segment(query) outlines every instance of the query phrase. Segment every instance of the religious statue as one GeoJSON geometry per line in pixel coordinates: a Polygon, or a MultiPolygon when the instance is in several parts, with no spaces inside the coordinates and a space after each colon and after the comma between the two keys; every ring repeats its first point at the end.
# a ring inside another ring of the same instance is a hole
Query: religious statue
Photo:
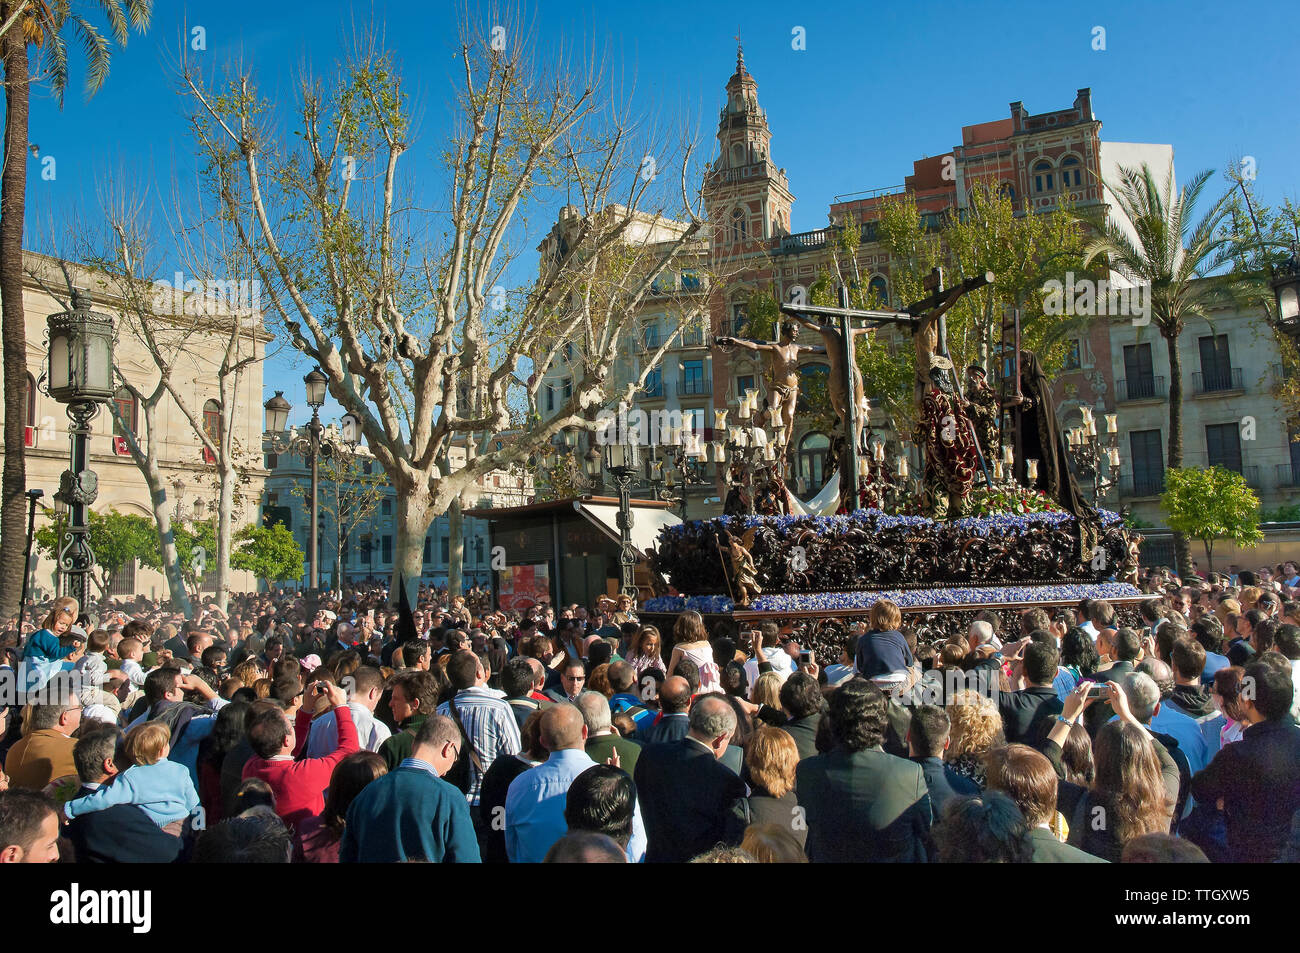
{"type": "Polygon", "coordinates": [[[774,425],[783,428],[782,440],[776,446],[778,460],[784,460],[786,449],[793,433],[796,407],[799,390],[799,354],[804,353],[825,353],[825,348],[797,344],[798,326],[793,320],[785,320],[781,326],[778,343],[762,342],[733,337],[718,337],[716,343],[726,351],[736,345],[764,356],[764,376],[770,402],[774,396],[779,402],[776,420],[769,421],[774,425]]]}
{"type": "Polygon", "coordinates": [[[1075,517],[1079,530],[1079,559],[1088,562],[1099,537],[1100,521],[1096,510],[1085,501],[1069,465],[1069,457],[1052,402],[1051,384],[1033,351],[1021,350],[1020,355],[1019,397],[1009,400],[1020,452],[1014,463],[1014,476],[1021,484],[1041,491],[1075,517]],[[1036,477],[1031,480],[1028,476],[1028,460],[1036,460],[1036,477]]]}
{"type": "MultiPolygon", "coordinates": [[[[829,371],[827,379],[829,399],[833,410],[839,420],[844,423],[846,430],[849,417],[850,396],[863,415],[859,420],[860,425],[865,425],[865,414],[862,409],[866,400],[864,383],[860,368],[855,359],[851,364],[852,384],[845,370],[845,349],[842,332],[832,325],[815,323],[803,315],[794,315],[796,321],[821,335],[828,361],[829,371]]],[[[867,329],[851,329],[855,341],[858,335],[867,333],[867,329]]]]}
{"type": "Polygon", "coordinates": [[[974,482],[978,465],[978,452],[972,428],[953,385],[951,375],[952,363],[949,359],[935,355],[930,358],[929,376],[931,384],[923,398],[918,430],[918,441],[924,448],[925,468],[922,493],[924,510],[933,520],[965,516],[968,495],[974,482]]]}
{"type": "Polygon", "coordinates": [[[778,516],[789,515],[790,509],[787,488],[776,467],[772,467],[767,472],[767,480],[760,485],[755,496],[755,510],[759,515],[770,516],[778,516]]]}
{"type": "Polygon", "coordinates": [[[752,555],[742,541],[723,528],[719,542],[720,546],[725,546],[731,569],[732,598],[735,604],[741,607],[749,607],[753,598],[763,592],[757,581],[757,569],[752,555]]]}
{"type": "Polygon", "coordinates": [[[996,460],[1000,453],[1000,437],[998,425],[1000,414],[1000,406],[998,396],[988,382],[985,370],[981,365],[971,365],[967,372],[966,398],[963,406],[972,422],[982,455],[986,462],[996,460]]]}

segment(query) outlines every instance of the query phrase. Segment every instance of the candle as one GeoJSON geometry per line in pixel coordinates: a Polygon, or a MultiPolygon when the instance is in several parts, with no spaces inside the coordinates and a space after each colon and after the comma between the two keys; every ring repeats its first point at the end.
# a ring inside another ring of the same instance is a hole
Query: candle
{"type": "Polygon", "coordinates": [[[1082,419],[1085,426],[1093,419],[1093,413],[1090,407],[1085,406],[1081,408],[1082,419]]]}
{"type": "Polygon", "coordinates": [[[667,487],[671,488],[675,486],[675,479],[673,471],[669,470],[666,475],[665,479],[665,483],[667,487]]]}
{"type": "Polygon", "coordinates": [[[878,462],[884,462],[885,458],[885,447],[883,442],[878,442],[874,444],[874,459],[878,462]]]}
{"type": "Polygon", "coordinates": [[[662,479],[664,474],[664,469],[662,461],[655,460],[652,464],[652,479],[662,479]]]}
{"type": "Polygon", "coordinates": [[[864,477],[869,477],[870,473],[869,466],[869,462],[865,459],[859,459],[858,464],[859,476],[864,477]]]}
{"type": "Polygon", "coordinates": [[[774,428],[773,433],[773,441],[778,445],[785,445],[785,429],[782,425],[774,428]]]}
{"type": "Polygon", "coordinates": [[[1003,445],[1003,463],[1009,467],[1013,465],[1014,461],[1013,452],[1010,445],[1003,445]]]}
{"type": "Polygon", "coordinates": [[[898,463],[897,472],[899,477],[906,479],[908,476],[908,462],[906,457],[900,457],[898,463]]]}
{"type": "Polygon", "coordinates": [[[993,474],[996,481],[1001,482],[1004,477],[1003,465],[1001,460],[994,460],[994,469],[993,474]]]}
{"type": "Polygon", "coordinates": [[[1087,426],[1087,432],[1089,436],[1097,436],[1097,430],[1095,421],[1090,415],[1087,426]]]}
{"type": "Polygon", "coordinates": [[[714,458],[715,462],[720,464],[725,463],[726,457],[726,451],[724,443],[720,442],[714,442],[714,458]]]}
{"type": "Polygon", "coordinates": [[[1118,468],[1120,465],[1120,453],[1118,448],[1111,448],[1108,455],[1110,464],[1113,468],[1118,468]]]}
{"type": "Polygon", "coordinates": [[[750,418],[751,412],[747,399],[741,401],[740,405],[737,412],[737,418],[741,420],[746,420],[750,418]]]}
{"type": "Polygon", "coordinates": [[[1107,432],[1112,434],[1117,432],[1117,414],[1105,414],[1106,426],[1107,432]]]}
{"type": "Polygon", "coordinates": [[[1036,481],[1037,477],[1037,467],[1038,461],[1035,459],[1030,459],[1026,461],[1027,473],[1027,478],[1031,481],[1036,481]]]}
{"type": "Polygon", "coordinates": [[[675,446],[681,442],[682,434],[682,428],[677,426],[670,426],[668,430],[668,444],[675,446]]]}
{"type": "Polygon", "coordinates": [[[767,444],[764,449],[764,459],[770,462],[775,459],[775,447],[771,444],[767,444]]]}
{"type": "Polygon", "coordinates": [[[758,392],[754,389],[748,389],[744,395],[744,401],[749,405],[751,412],[756,411],[758,406],[758,392]]]}
{"type": "Polygon", "coordinates": [[[769,444],[768,435],[764,428],[760,427],[753,427],[754,443],[758,446],[765,446],[769,444]]]}
{"type": "Polygon", "coordinates": [[[738,429],[736,433],[736,443],[741,447],[747,447],[750,442],[749,434],[746,430],[738,429]]]}
{"type": "Polygon", "coordinates": [[[727,409],[715,410],[714,414],[715,424],[714,429],[720,431],[726,430],[726,421],[728,413],[727,409]]]}

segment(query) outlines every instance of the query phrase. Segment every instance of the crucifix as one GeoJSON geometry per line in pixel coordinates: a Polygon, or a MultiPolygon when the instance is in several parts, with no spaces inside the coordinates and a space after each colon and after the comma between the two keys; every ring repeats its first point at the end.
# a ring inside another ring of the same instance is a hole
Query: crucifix
{"type": "MultiPolygon", "coordinates": [[[[949,364],[945,314],[966,294],[992,283],[995,275],[988,271],[947,288],[943,288],[943,271],[936,268],[925,278],[923,286],[930,294],[898,311],[867,310],[849,308],[848,287],[840,286],[840,307],[829,307],[800,304],[781,304],[780,311],[797,318],[808,316],[819,320],[819,327],[827,341],[827,351],[831,350],[830,334],[838,338],[837,346],[843,357],[836,383],[848,399],[844,401],[849,473],[841,475],[843,480],[856,481],[858,469],[859,437],[864,422],[859,419],[863,394],[854,389],[863,387],[859,374],[852,373],[856,366],[853,342],[856,334],[891,324],[907,327],[911,330],[916,351],[916,372],[914,399],[919,413],[931,370],[940,358],[949,364]]],[[[850,493],[850,506],[857,508],[857,493],[850,493]]],[[[991,483],[986,466],[985,477],[991,483]]]]}

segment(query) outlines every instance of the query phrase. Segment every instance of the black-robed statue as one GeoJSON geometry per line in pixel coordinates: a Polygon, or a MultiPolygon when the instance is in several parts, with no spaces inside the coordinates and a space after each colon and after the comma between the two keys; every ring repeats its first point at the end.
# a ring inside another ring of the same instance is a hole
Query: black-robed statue
{"type": "Polygon", "coordinates": [[[1020,403],[1010,409],[1020,441],[1020,454],[1014,461],[1014,475],[1019,484],[1040,490],[1075,517],[1080,530],[1080,559],[1089,559],[1099,537],[1100,520],[1097,511],[1087,503],[1069,466],[1066,444],[1053,408],[1050,383],[1035,354],[1023,349],[1020,355],[1020,403]],[[1027,461],[1031,459],[1037,460],[1037,477],[1032,483],[1027,477],[1027,461]]]}

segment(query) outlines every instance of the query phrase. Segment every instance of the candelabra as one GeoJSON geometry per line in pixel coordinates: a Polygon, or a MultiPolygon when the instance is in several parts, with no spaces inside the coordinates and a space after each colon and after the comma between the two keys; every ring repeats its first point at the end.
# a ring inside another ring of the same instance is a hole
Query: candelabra
{"type": "MultiPolygon", "coordinates": [[[[729,428],[727,424],[728,410],[714,411],[715,433],[727,435],[725,440],[717,440],[713,442],[714,459],[728,488],[724,511],[727,515],[754,515],[757,511],[757,491],[781,473],[777,448],[784,445],[784,427],[774,427],[771,436],[757,421],[758,392],[750,389],[742,396],[736,413],[737,423],[729,428]]],[[[771,405],[768,411],[774,418],[778,410],[778,405],[771,405]]]]}
{"type": "Polygon", "coordinates": [[[1093,506],[1099,506],[1120,480],[1121,462],[1118,444],[1117,419],[1115,414],[1105,414],[1106,436],[1104,445],[1098,434],[1095,419],[1090,408],[1083,407],[1083,424],[1066,432],[1067,450],[1080,478],[1091,481],[1093,489],[1093,506]],[[1101,465],[1104,459],[1108,463],[1104,473],[1101,465]]]}

